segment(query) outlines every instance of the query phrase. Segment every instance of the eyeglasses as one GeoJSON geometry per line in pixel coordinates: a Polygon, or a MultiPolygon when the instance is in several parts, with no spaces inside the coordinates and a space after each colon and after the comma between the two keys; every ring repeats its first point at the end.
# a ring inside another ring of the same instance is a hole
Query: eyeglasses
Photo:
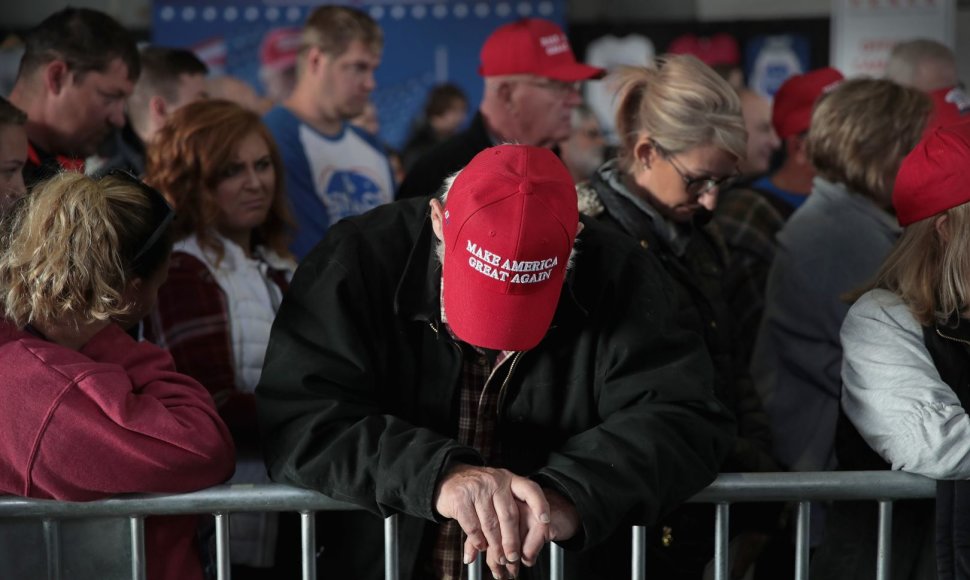
{"type": "Polygon", "coordinates": [[[739,177],[737,171],[730,175],[719,178],[715,178],[710,176],[705,176],[693,178],[688,176],[686,171],[679,167],[672,154],[654,143],[654,147],[663,158],[669,162],[684,182],[685,186],[685,191],[692,197],[698,197],[716,188],[719,190],[728,189],[736,182],[739,177]]]}
{"type": "Polygon", "coordinates": [[[135,186],[148,198],[152,209],[152,216],[158,220],[156,228],[143,244],[132,259],[132,264],[137,264],[139,259],[149,251],[160,239],[176,216],[175,211],[160,192],[142,181],[127,171],[116,169],[106,173],[103,177],[110,177],[118,179],[135,186]]]}
{"type": "Polygon", "coordinates": [[[557,96],[562,97],[573,94],[577,94],[581,91],[582,81],[571,82],[561,81],[550,79],[540,79],[526,78],[519,81],[527,84],[548,90],[557,96]]]}

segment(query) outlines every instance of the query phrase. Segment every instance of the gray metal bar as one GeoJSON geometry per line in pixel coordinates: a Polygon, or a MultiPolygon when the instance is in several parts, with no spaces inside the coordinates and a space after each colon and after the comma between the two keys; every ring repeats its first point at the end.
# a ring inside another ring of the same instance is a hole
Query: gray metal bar
{"type": "Polygon", "coordinates": [[[482,571],[484,564],[484,556],[482,553],[478,553],[475,560],[468,565],[468,580],[481,580],[482,576],[482,571]]]}
{"type": "Polygon", "coordinates": [[[646,528],[643,526],[634,526],[632,529],[632,569],[631,580],[646,580],[646,528]]]}
{"type": "Polygon", "coordinates": [[[47,560],[48,580],[60,580],[61,576],[61,559],[60,548],[61,544],[59,522],[47,519],[43,520],[43,529],[45,541],[47,560]]]}
{"type": "Polygon", "coordinates": [[[145,542],[144,531],[144,518],[137,516],[132,516],[129,520],[130,529],[132,577],[133,580],[145,580],[146,576],[145,542]]]}
{"type": "Polygon", "coordinates": [[[889,580],[891,571],[891,555],[893,507],[892,501],[886,500],[879,500],[879,507],[878,541],[877,546],[877,557],[876,580],[889,580]]]}
{"type": "Polygon", "coordinates": [[[229,545],[229,516],[226,512],[215,513],[216,541],[216,558],[217,574],[218,580],[231,580],[230,558],[229,545]]]}
{"type": "MultiPolygon", "coordinates": [[[[175,495],[139,494],[89,502],[64,502],[6,496],[0,498],[0,517],[27,518],[70,518],[77,517],[175,515],[240,511],[266,512],[310,510],[314,511],[359,510],[355,505],[334,500],[314,491],[277,484],[259,485],[223,485],[196,492],[175,495]]],[[[935,480],[897,471],[871,472],[771,473],[722,474],[707,488],[688,501],[710,503],[748,501],[776,501],[877,499],[881,498],[912,499],[935,497],[935,480]]]]}
{"type": "Polygon", "coordinates": [[[301,535],[301,551],[302,573],[302,580],[316,580],[317,576],[316,559],[315,513],[310,511],[300,511],[301,535]]]}
{"type": "Polygon", "coordinates": [[[259,485],[223,485],[185,494],[132,494],[109,499],[86,502],[68,502],[7,496],[0,496],[0,517],[26,518],[120,517],[135,515],[179,515],[212,513],[236,511],[255,512],[296,512],[304,510],[321,511],[350,511],[362,509],[355,505],[331,499],[315,491],[278,484],[263,484],[259,485]]]}
{"type": "Polygon", "coordinates": [[[715,560],[714,576],[715,580],[728,580],[729,548],[728,548],[730,513],[730,504],[722,502],[716,505],[715,520],[715,560]]]}
{"type": "Polygon", "coordinates": [[[550,569],[550,580],[563,580],[564,574],[564,551],[559,545],[551,541],[549,545],[550,569]]]}
{"type": "Polygon", "coordinates": [[[399,576],[399,569],[398,564],[399,558],[398,535],[398,515],[393,515],[385,519],[384,526],[385,556],[385,580],[398,580],[399,576]]]}
{"type": "Polygon", "coordinates": [[[809,566],[810,515],[811,511],[811,502],[803,501],[798,503],[796,525],[796,549],[795,572],[795,580],[808,580],[809,566]]]}
{"type": "Polygon", "coordinates": [[[935,497],[935,480],[898,471],[847,471],[841,472],[742,473],[720,474],[713,483],[688,501],[698,503],[739,502],[739,501],[872,500],[880,498],[913,499],[935,497]]]}

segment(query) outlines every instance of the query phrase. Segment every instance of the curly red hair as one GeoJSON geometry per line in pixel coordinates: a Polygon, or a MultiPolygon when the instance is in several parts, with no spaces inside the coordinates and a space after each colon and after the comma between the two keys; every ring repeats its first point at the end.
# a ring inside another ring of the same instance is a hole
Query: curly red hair
{"type": "Polygon", "coordinates": [[[220,240],[213,236],[219,214],[213,193],[234,159],[238,144],[254,132],[264,139],[268,147],[275,174],[275,190],[270,211],[265,222],[254,230],[254,241],[267,246],[282,256],[291,256],[287,246],[292,225],[284,192],[284,166],[273,137],[256,113],[227,100],[204,100],[188,104],[175,111],[156,135],[147,152],[145,181],[163,193],[177,210],[178,217],[173,226],[178,240],[195,234],[201,245],[214,251],[219,260],[225,251],[220,240]]]}

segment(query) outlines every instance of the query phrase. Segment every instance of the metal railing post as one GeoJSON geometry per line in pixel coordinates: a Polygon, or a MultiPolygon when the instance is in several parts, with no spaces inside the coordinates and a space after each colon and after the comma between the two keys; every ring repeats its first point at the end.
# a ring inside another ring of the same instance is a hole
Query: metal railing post
{"type": "Polygon", "coordinates": [[[549,546],[550,568],[550,580],[562,580],[564,572],[564,552],[562,548],[554,542],[550,542],[549,546]]]}
{"type": "Polygon", "coordinates": [[[715,580],[728,580],[729,548],[728,548],[730,513],[730,503],[721,502],[716,504],[715,527],[715,560],[714,576],[715,580]]]}
{"type": "Polygon", "coordinates": [[[60,531],[58,520],[44,519],[43,524],[43,529],[46,547],[48,580],[60,580],[61,576],[60,531]]]}
{"type": "Polygon", "coordinates": [[[891,556],[893,505],[892,501],[886,500],[882,500],[878,501],[879,509],[877,556],[876,580],[889,580],[891,571],[891,556]]]}
{"type": "Polygon", "coordinates": [[[130,529],[132,577],[133,580],[145,580],[146,576],[145,544],[144,531],[144,518],[137,516],[132,516],[129,520],[130,529]]]}
{"type": "Polygon", "coordinates": [[[218,580],[231,580],[231,575],[229,545],[229,516],[227,512],[218,512],[214,514],[216,531],[216,558],[217,576],[218,580]]]}
{"type": "Polygon", "coordinates": [[[303,580],[316,580],[317,576],[316,555],[315,513],[311,511],[300,511],[301,538],[301,560],[302,576],[303,580]]]}
{"type": "Polygon", "coordinates": [[[468,564],[468,576],[469,580],[481,580],[482,576],[482,570],[484,563],[484,556],[482,553],[478,553],[474,561],[468,564]]]}
{"type": "Polygon", "coordinates": [[[810,519],[811,507],[811,503],[807,501],[802,501],[798,503],[796,525],[796,543],[795,580],[808,580],[809,564],[810,519]]]}
{"type": "Polygon", "coordinates": [[[633,526],[632,533],[632,569],[631,580],[646,580],[646,530],[645,526],[633,526]]]}
{"type": "Polygon", "coordinates": [[[399,558],[398,537],[398,515],[394,514],[385,519],[384,524],[385,554],[385,580],[398,580],[399,576],[399,569],[398,562],[399,558]]]}

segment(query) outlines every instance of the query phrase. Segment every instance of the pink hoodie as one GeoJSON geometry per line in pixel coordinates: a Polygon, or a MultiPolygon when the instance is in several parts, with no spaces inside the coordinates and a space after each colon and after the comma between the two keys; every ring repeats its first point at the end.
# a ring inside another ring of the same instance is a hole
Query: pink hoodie
{"type": "MultiPolygon", "coordinates": [[[[0,492],[28,497],[78,501],[94,500],[124,493],[141,492],[181,493],[200,489],[224,482],[234,470],[234,443],[206,390],[197,381],[176,371],[169,353],[147,342],[136,342],[116,325],[107,326],[78,351],[45,340],[0,322],[0,424],[6,426],[0,430],[0,492]]],[[[148,518],[145,530],[147,570],[149,580],[202,579],[202,570],[195,542],[196,516],[148,518]]]]}

